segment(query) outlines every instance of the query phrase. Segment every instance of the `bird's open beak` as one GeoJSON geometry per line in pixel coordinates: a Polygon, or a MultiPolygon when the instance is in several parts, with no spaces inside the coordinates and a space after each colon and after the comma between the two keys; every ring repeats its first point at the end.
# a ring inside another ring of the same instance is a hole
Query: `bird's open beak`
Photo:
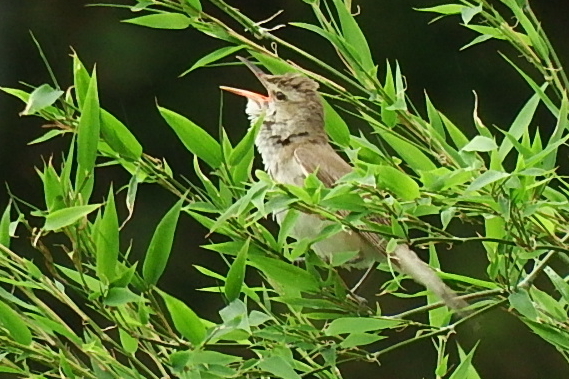
{"type": "Polygon", "coordinates": [[[221,89],[253,100],[260,104],[269,101],[269,97],[258,93],[246,90],[230,87],[224,86],[220,86],[221,89]]]}
{"type": "MultiPolygon", "coordinates": [[[[220,86],[220,88],[226,91],[231,92],[238,95],[246,97],[255,101],[260,104],[269,101],[269,97],[258,93],[246,90],[230,87],[224,86],[220,86]]],[[[265,73],[253,64],[243,57],[237,56],[237,58],[243,62],[255,75],[266,88],[265,79],[265,73]]]]}

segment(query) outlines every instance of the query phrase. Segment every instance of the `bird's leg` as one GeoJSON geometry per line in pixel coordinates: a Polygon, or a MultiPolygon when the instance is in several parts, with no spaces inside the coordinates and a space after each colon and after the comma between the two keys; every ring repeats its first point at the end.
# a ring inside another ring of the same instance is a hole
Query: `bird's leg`
{"type": "Polygon", "coordinates": [[[356,292],[366,281],[370,276],[371,272],[377,269],[378,263],[374,263],[368,268],[357,283],[350,289],[350,293],[355,296],[357,297],[356,292]]]}

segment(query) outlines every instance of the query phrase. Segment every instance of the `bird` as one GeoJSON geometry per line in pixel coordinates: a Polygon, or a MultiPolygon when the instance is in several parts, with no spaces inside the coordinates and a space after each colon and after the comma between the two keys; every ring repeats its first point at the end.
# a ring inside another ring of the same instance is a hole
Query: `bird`
{"type": "MultiPolygon", "coordinates": [[[[353,171],[353,167],[344,160],[334,149],[330,143],[325,129],[324,108],[318,89],[318,82],[300,73],[288,73],[280,75],[268,75],[244,57],[236,57],[252,71],[267,91],[267,95],[247,90],[225,86],[219,86],[224,90],[244,97],[248,100],[245,111],[252,125],[262,116],[262,124],[255,140],[257,150],[261,157],[265,170],[275,182],[290,185],[303,186],[305,178],[310,174],[314,174],[326,187],[333,187],[338,180],[353,171]]],[[[457,293],[445,284],[428,264],[421,260],[408,244],[403,243],[397,244],[393,251],[386,252],[387,241],[376,233],[349,230],[343,230],[313,244],[312,248],[319,257],[329,262],[334,254],[340,252],[357,252],[357,256],[344,264],[348,268],[363,269],[373,267],[375,263],[389,261],[398,271],[409,276],[433,293],[451,309],[461,314],[469,304],[458,297],[457,293]]],[[[292,228],[291,236],[296,239],[316,238],[331,221],[323,219],[315,214],[301,213],[292,228]]],[[[276,221],[281,224],[287,212],[280,212],[275,215],[276,221]]],[[[380,219],[382,223],[388,222],[380,219]]]]}

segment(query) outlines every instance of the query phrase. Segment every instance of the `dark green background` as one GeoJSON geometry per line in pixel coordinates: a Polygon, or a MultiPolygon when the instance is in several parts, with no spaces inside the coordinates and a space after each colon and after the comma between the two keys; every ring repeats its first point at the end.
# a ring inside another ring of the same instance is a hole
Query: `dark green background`
{"type": "MultiPolygon", "coordinates": [[[[123,23],[119,20],[136,16],[125,10],[85,7],[86,1],[66,0],[0,0],[0,86],[21,88],[19,80],[38,86],[50,80],[29,34],[31,30],[40,42],[62,86],[66,88],[71,82],[70,46],[74,48],[88,68],[97,63],[101,104],[128,125],[150,155],[166,159],[176,173],[191,177],[191,158],[156,111],[155,102],[185,115],[216,135],[219,113],[220,85],[259,88],[250,74],[241,67],[203,68],[182,78],[177,77],[202,55],[224,45],[193,30],[177,31],[154,30],[123,23]]],[[[518,56],[505,44],[491,42],[460,52],[459,48],[476,36],[459,25],[457,17],[428,25],[432,15],[414,11],[413,7],[433,6],[437,1],[405,0],[369,0],[354,2],[362,6],[359,20],[382,72],[385,60],[398,61],[407,80],[408,92],[417,105],[423,104],[423,91],[427,90],[435,105],[470,135],[474,135],[472,117],[475,90],[479,97],[479,113],[486,125],[507,129],[519,109],[531,94],[530,89],[495,51],[500,50],[515,60],[518,56]]],[[[460,342],[469,350],[478,339],[482,340],[474,361],[483,378],[568,378],[567,364],[553,348],[532,334],[516,319],[503,312],[495,312],[484,317],[479,330],[462,329],[460,342]]],[[[24,106],[16,99],[0,92],[0,208],[7,204],[6,182],[17,196],[43,207],[41,183],[34,169],[51,156],[57,161],[70,142],[66,139],[58,139],[41,145],[27,146],[27,142],[43,134],[41,119],[17,116],[24,106]]],[[[194,289],[217,284],[193,270],[193,263],[223,271],[223,265],[216,255],[195,246],[204,242],[204,230],[185,216],[179,226],[171,262],[160,286],[188,302],[201,316],[216,320],[216,313],[224,304],[218,295],[203,295],[194,289]]],[[[436,357],[429,341],[398,350],[385,357],[381,367],[371,364],[355,364],[343,371],[346,378],[366,377],[409,378],[434,377],[431,368],[436,357]]],[[[132,222],[123,230],[124,246],[133,241],[133,259],[140,258],[148,245],[155,224],[176,199],[155,186],[142,186],[132,222]]],[[[568,36],[569,4],[566,0],[533,1],[534,9],[564,62],[569,62],[568,36]]],[[[291,21],[311,21],[310,9],[301,0],[229,0],[255,20],[265,19],[280,9],[287,9],[273,24],[291,21]]],[[[332,49],[321,40],[307,32],[288,27],[275,33],[340,66],[332,49]]],[[[484,278],[484,252],[464,246],[447,259],[457,271],[484,278]]],[[[242,99],[225,96],[223,122],[235,142],[246,128],[242,99]]],[[[121,169],[99,169],[94,202],[102,199],[110,182],[121,185],[129,179],[121,169]]],[[[544,111],[536,123],[546,133],[553,125],[552,119],[544,111]]],[[[14,246],[25,251],[27,242],[24,235],[14,246]]],[[[40,263],[41,259],[35,252],[27,252],[40,263]]],[[[282,50],[281,55],[293,59],[297,58],[282,50]]],[[[361,125],[352,122],[353,132],[361,125]]]]}

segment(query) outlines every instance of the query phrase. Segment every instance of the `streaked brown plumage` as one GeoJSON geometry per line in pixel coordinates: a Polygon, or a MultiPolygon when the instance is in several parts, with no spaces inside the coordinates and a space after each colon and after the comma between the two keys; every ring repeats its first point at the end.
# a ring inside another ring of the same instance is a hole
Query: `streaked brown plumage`
{"type": "MultiPolygon", "coordinates": [[[[337,154],[329,143],[324,127],[324,112],[318,91],[318,83],[300,74],[268,75],[264,73],[245,59],[240,58],[254,73],[268,91],[268,96],[229,87],[222,88],[248,98],[246,112],[253,123],[264,110],[263,124],[256,140],[256,146],[262,158],[266,171],[278,182],[303,186],[305,177],[310,173],[316,172],[317,177],[328,187],[333,186],[338,179],[352,171],[352,167],[337,154]]],[[[346,264],[355,268],[367,268],[377,261],[385,261],[387,256],[385,251],[386,243],[381,237],[374,233],[343,231],[316,243],[312,247],[317,254],[327,260],[336,252],[358,251],[356,258],[346,264]]],[[[405,243],[397,246],[389,256],[394,266],[434,293],[450,307],[457,311],[468,305],[437,276],[433,269],[424,262],[405,243]]],[[[294,238],[313,238],[319,235],[324,227],[330,223],[314,215],[303,213],[298,218],[292,231],[294,238]]],[[[281,222],[285,215],[283,212],[276,215],[277,221],[281,222]]]]}

